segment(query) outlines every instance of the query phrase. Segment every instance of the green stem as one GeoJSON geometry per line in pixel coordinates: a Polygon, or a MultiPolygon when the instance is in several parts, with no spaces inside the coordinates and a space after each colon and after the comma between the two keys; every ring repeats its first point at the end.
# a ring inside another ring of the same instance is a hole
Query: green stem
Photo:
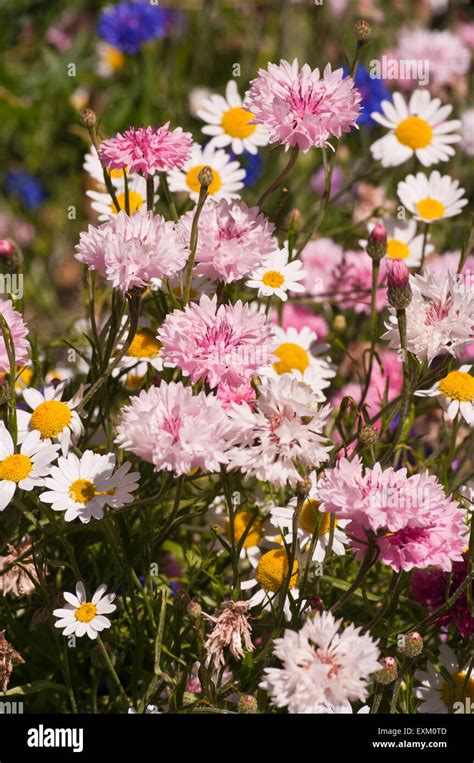
{"type": "Polygon", "coordinates": [[[201,185],[200,190],[199,197],[192,222],[190,244],[190,256],[187,265],[185,288],[183,296],[183,306],[186,306],[189,300],[191,287],[192,275],[196,253],[198,238],[198,226],[199,218],[208,194],[208,187],[201,185]]]}
{"type": "Polygon", "coordinates": [[[169,189],[169,187],[166,173],[162,172],[159,174],[160,182],[160,186],[163,190],[169,209],[173,219],[176,224],[179,220],[179,218],[173,197],[169,189]]]}
{"type": "Polygon", "coordinates": [[[260,196],[257,202],[257,206],[261,207],[266,199],[276,190],[282,185],[284,180],[290,172],[296,161],[299,151],[298,146],[292,146],[288,162],[282,171],[277,177],[260,196]]]}
{"type": "Polygon", "coordinates": [[[99,634],[97,636],[97,642],[100,648],[106,665],[113,680],[117,687],[118,691],[123,703],[126,708],[130,708],[132,705],[130,701],[125,692],[119,677],[115,669],[105,646],[99,634]]]}

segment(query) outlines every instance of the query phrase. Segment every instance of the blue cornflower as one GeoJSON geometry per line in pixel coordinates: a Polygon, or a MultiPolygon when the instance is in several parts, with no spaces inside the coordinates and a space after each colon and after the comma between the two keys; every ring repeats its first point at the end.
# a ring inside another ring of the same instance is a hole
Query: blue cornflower
{"type": "Polygon", "coordinates": [[[40,181],[25,170],[9,170],[4,177],[4,190],[6,195],[14,197],[20,200],[27,209],[33,210],[39,207],[44,201],[46,197],[46,193],[40,181]]]}
{"type": "MultiPolygon", "coordinates": [[[[371,126],[375,122],[370,118],[370,113],[379,111],[382,101],[387,100],[392,101],[392,96],[385,86],[383,80],[371,78],[368,69],[359,64],[355,78],[355,84],[362,97],[362,103],[361,101],[362,110],[357,122],[360,125],[371,126]]],[[[344,75],[347,76],[348,71],[344,66],[344,75]]]]}
{"type": "Polygon", "coordinates": [[[119,2],[118,4],[106,7],[101,13],[98,24],[97,33],[102,39],[114,47],[125,53],[133,55],[139,51],[143,43],[165,36],[169,30],[173,17],[173,12],[159,7],[149,2],[119,2]]]}

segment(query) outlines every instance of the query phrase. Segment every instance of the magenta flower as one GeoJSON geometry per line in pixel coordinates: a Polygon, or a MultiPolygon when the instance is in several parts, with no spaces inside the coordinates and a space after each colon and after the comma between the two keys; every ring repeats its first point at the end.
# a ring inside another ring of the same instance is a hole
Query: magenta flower
{"type": "MultiPolygon", "coordinates": [[[[218,202],[210,200],[205,206],[199,220],[199,233],[196,257],[196,274],[228,283],[243,278],[260,265],[265,257],[278,248],[278,243],[273,236],[274,226],[256,207],[250,208],[242,201],[230,202],[223,199],[218,202]]],[[[189,242],[194,211],[190,211],[181,218],[179,228],[186,242],[189,242]]]]}
{"type": "Polygon", "coordinates": [[[182,475],[197,467],[205,471],[214,472],[219,470],[222,463],[227,463],[225,436],[229,429],[228,419],[218,399],[202,392],[194,396],[191,387],[186,387],[181,383],[170,383],[162,382],[159,387],[153,387],[133,399],[130,405],[124,407],[118,428],[116,441],[120,446],[145,460],[154,464],[156,471],[164,470],[171,471],[176,475],[182,475]]]}
{"type": "MultiPolygon", "coordinates": [[[[415,599],[430,611],[441,607],[450,596],[454,594],[465,579],[469,571],[467,561],[465,557],[461,562],[454,562],[448,590],[448,574],[440,570],[417,570],[413,575],[411,581],[411,592],[415,599]]],[[[453,624],[463,638],[470,638],[474,632],[474,617],[471,613],[467,596],[467,592],[464,592],[449,610],[437,619],[437,624],[442,625],[453,624]]],[[[471,590],[474,587],[471,582],[471,590]]]]}
{"type": "Polygon", "coordinates": [[[133,287],[143,287],[149,284],[152,278],[157,279],[173,276],[183,268],[189,255],[189,250],[178,238],[174,223],[150,212],[139,211],[130,217],[124,212],[118,213],[116,217],[97,227],[89,226],[88,231],[80,233],[80,242],[76,247],[76,258],[93,270],[97,270],[115,287],[124,292],[133,287]]]}
{"type": "Polygon", "coordinates": [[[199,304],[188,305],[184,311],[176,310],[168,315],[158,333],[158,337],[162,345],[161,355],[165,364],[179,367],[184,375],[189,376],[193,384],[202,378],[213,388],[222,382],[237,387],[249,380],[260,368],[272,362],[274,358],[272,351],[275,343],[272,339],[272,325],[262,313],[252,312],[250,308],[239,300],[233,305],[222,305],[218,307],[216,295],[212,300],[202,294],[199,304]]]}
{"type": "Polygon", "coordinates": [[[322,77],[318,68],[313,70],[306,64],[300,69],[296,58],[292,64],[284,60],[277,64],[269,63],[267,70],[260,69],[257,78],[251,82],[251,89],[247,92],[245,106],[255,115],[254,122],[265,126],[270,134],[270,142],[281,142],[287,149],[296,146],[306,152],[312,147],[322,147],[327,146],[331,137],[340,138],[342,133],[347,133],[355,125],[359,114],[361,97],[351,77],[344,77],[342,68],[333,72],[329,63],[325,68],[322,77]]]}
{"type": "MultiPolygon", "coordinates": [[[[10,300],[0,300],[0,314],[5,320],[10,331],[14,346],[16,367],[21,366],[27,362],[29,355],[29,344],[26,338],[28,334],[28,328],[25,323],[21,314],[15,310],[10,300]]],[[[3,334],[0,330],[0,373],[10,372],[10,364],[3,334]]]]}
{"type": "Polygon", "coordinates": [[[189,157],[192,145],[192,134],[184,132],[180,127],[170,131],[169,122],[158,128],[151,127],[131,128],[123,133],[117,133],[115,137],[102,142],[99,148],[100,159],[110,169],[126,169],[131,173],[138,172],[145,177],[152,176],[158,172],[164,172],[174,169],[180,169],[189,157]]]}
{"type": "Polygon", "coordinates": [[[384,470],[377,462],[372,469],[362,470],[362,462],[358,456],[351,461],[342,458],[336,467],[326,471],[319,488],[319,496],[322,511],[334,512],[337,518],[351,520],[345,529],[358,558],[364,557],[370,538],[378,547],[381,560],[396,571],[417,568],[437,567],[447,572],[451,571],[453,562],[462,560],[462,552],[466,545],[467,528],[463,511],[458,504],[446,497],[442,487],[435,477],[426,472],[408,477],[406,468],[396,471],[391,467],[384,470]]]}

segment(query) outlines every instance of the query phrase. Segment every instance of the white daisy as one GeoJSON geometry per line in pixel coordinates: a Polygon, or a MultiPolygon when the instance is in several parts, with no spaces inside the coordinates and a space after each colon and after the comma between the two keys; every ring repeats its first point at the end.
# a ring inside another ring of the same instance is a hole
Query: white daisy
{"type": "Polygon", "coordinates": [[[208,192],[215,200],[239,198],[239,192],[244,186],[243,180],[246,173],[237,161],[231,161],[230,157],[225,151],[215,148],[209,144],[203,148],[195,143],[192,149],[190,158],[185,164],[181,170],[173,169],[168,174],[169,187],[172,192],[186,191],[194,201],[198,201],[200,186],[198,176],[203,166],[210,166],[213,173],[213,181],[209,187],[208,192]]]}
{"type": "Polygon", "coordinates": [[[44,476],[50,473],[50,465],[56,459],[59,445],[53,445],[49,439],[41,439],[40,434],[35,431],[30,432],[21,445],[19,452],[15,452],[15,447],[11,436],[4,424],[0,421],[0,511],[4,510],[10,502],[17,488],[27,491],[31,491],[35,487],[44,485],[44,476]]]}
{"type": "Polygon", "coordinates": [[[441,176],[436,170],[431,173],[429,177],[422,173],[408,176],[398,184],[397,193],[402,204],[414,215],[415,219],[430,223],[434,221],[458,215],[468,202],[464,195],[464,189],[459,187],[459,180],[454,180],[448,175],[441,176]]]}
{"type": "Polygon", "coordinates": [[[97,44],[96,49],[98,59],[97,66],[97,72],[99,76],[106,78],[110,77],[123,68],[126,59],[123,52],[115,47],[103,41],[99,41],[97,44]]]}
{"type": "MultiPolygon", "coordinates": [[[[312,472],[310,476],[311,486],[307,499],[302,506],[298,528],[299,545],[302,552],[308,552],[315,533],[317,532],[317,539],[312,556],[313,562],[322,562],[325,557],[330,537],[330,530],[331,514],[319,510],[316,473],[312,472]]],[[[291,545],[293,538],[293,520],[297,504],[297,498],[292,498],[287,507],[275,507],[271,510],[270,523],[283,532],[287,544],[291,545]]],[[[345,554],[345,546],[349,541],[343,529],[349,522],[345,520],[336,520],[333,537],[332,552],[338,556],[345,554]]],[[[267,537],[267,539],[276,542],[276,537],[267,537]]]]}
{"type": "MultiPolygon", "coordinates": [[[[130,215],[132,215],[139,210],[146,208],[147,196],[146,179],[139,175],[131,175],[128,182],[129,207],[130,215]]],[[[99,221],[107,221],[111,219],[118,213],[115,205],[108,192],[89,190],[85,193],[92,201],[91,206],[93,210],[97,212],[99,221]]],[[[123,183],[116,183],[116,198],[121,210],[126,211],[126,195],[125,184],[123,183]]],[[[154,187],[155,191],[154,204],[158,197],[156,193],[159,183],[159,179],[157,175],[154,179],[154,187]]]]}
{"type": "Polygon", "coordinates": [[[440,668],[436,668],[432,663],[428,663],[426,672],[420,670],[415,673],[415,678],[421,682],[421,686],[416,689],[415,694],[422,701],[417,710],[422,713],[437,714],[445,714],[455,711],[455,702],[461,702],[463,696],[474,702],[474,676],[471,675],[466,682],[467,674],[466,669],[460,669],[459,663],[453,651],[447,644],[443,643],[440,647],[439,658],[440,668]]]}
{"type": "MultiPolygon", "coordinates": [[[[287,552],[284,548],[270,549],[259,558],[254,577],[241,583],[242,590],[250,590],[258,586],[258,589],[247,602],[251,608],[263,605],[263,609],[278,610],[285,582],[288,576],[289,569],[287,552]]],[[[292,615],[291,606],[296,604],[299,599],[299,592],[297,585],[299,574],[299,565],[295,559],[293,565],[291,578],[283,609],[286,620],[290,620],[292,615]]]]}
{"type": "Polygon", "coordinates": [[[415,395],[423,397],[440,397],[440,403],[446,411],[446,415],[450,420],[454,420],[459,413],[469,425],[474,425],[474,378],[469,372],[472,365],[463,365],[457,370],[449,372],[444,378],[436,382],[431,388],[423,390],[416,391],[415,395]]]}
{"type": "Polygon", "coordinates": [[[140,475],[136,472],[129,472],[132,464],[125,462],[114,474],[115,464],[115,455],[111,453],[104,455],[96,454],[87,449],[80,459],[72,452],[66,458],[60,457],[57,466],[51,468],[50,476],[43,481],[48,490],[40,494],[40,500],[51,505],[54,511],[65,511],[65,521],[69,522],[78,518],[83,523],[89,523],[91,518],[102,519],[106,504],[116,509],[134,501],[133,493],[137,488],[140,475]]]}
{"type": "MultiPolygon", "coordinates": [[[[262,552],[259,546],[264,536],[264,528],[265,518],[260,513],[236,507],[234,518],[234,532],[236,544],[238,543],[250,524],[250,528],[245,538],[240,554],[240,559],[246,559],[254,569],[256,567],[262,552]]],[[[221,527],[225,535],[227,542],[230,542],[230,528],[229,515],[227,507],[227,502],[223,496],[218,496],[209,507],[209,524],[216,524],[221,527]]]]}
{"type": "MultiPolygon", "coordinates": [[[[272,351],[280,360],[261,370],[261,375],[270,378],[276,378],[283,374],[288,374],[307,384],[312,388],[317,402],[322,402],[327,399],[323,391],[330,385],[330,379],[336,375],[336,371],[331,365],[329,359],[318,357],[312,352],[317,351],[317,335],[305,325],[300,331],[292,327],[285,330],[277,326],[272,329],[278,346],[272,351]]],[[[323,351],[327,346],[320,346],[323,351]]]]}
{"type": "Polygon", "coordinates": [[[116,611],[116,605],[112,603],[115,598],[116,594],[105,594],[107,585],[103,584],[98,587],[90,602],[87,597],[83,582],[77,582],[75,595],[68,592],[62,593],[67,603],[65,607],[53,610],[54,617],[59,618],[54,627],[63,629],[63,635],[68,636],[73,634],[80,638],[85,635],[94,640],[99,632],[111,627],[111,622],[105,615],[116,611]]]}
{"type": "Polygon", "coordinates": [[[226,85],[226,98],[216,94],[211,95],[200,107],[197,115],[208,124],[201,129],[204,134],[212,136],[209,145],[220,148],[230,145],[233,154],[241,154],[244,150],[256,155],[259,147],[268,145],[268,133],[264,126],[251,123],[255,115],[243,107],[243,102],[238,92],[237,83],[231,79],[226,85]]]}
{"type": "Polygon", "coordinates": [[[371,113],[372,119],[388,129],[389,133],[371,145],[371,152],[374,158],[381,161],[384,167],[398,166],[409,159],[415,154],[421,164],[427,167],[449,159],[455,152],[450,144],[459,142],[461,136],[454,132],[462,126],[459,120],[445,121],[452,111],[452,106],[446,105],[442,106],[439,98],[432,98],[427,89],[414,90],[407,105],[401,93],[393,93],[393,103],[387,100],[380,103],[383,114],[376,112],[371,113]]]}
{"type": "MultiPolygon", "coordinates": [[[[422,233],[417,235],[417,223],[414,219],[400,220],[391,217],[383,220],[382,223],[387,233],[387,257],[394,259],[402,259],[408,267],[417,267],[421,263],[423,251],[423,242],[424,236],[422,233]]],[[[425,247],[425,257],[429,256],[434,250],[434,246],[430,242],[428,235],[425,247]]],[[[367,246],[367,240],[360,240],[359,245],[365,250],[367,246]]],[[[375,223],[368,225],[369,233],[375,228],[375,223]]]]}
{"type": "Polygon", "coordinates": [[[45,380],[47,384],[70,381],[75,378],[76,372],[72,366],[67,366],[59,364],[50,369],[45,376],[45,380]]]}
{"type": "MultiPolygon", "coordinates": [[[[163,363],[160,356],[161,344],[156,337],[156,333],[150,327],[150,321],[141,319],[139,327],[126,354],[120,361],[117,367],[111,374],[115,377],[119,377],[126,389],[132,391],[140,388],[144,382],[149,368],[159,372],[163,370],[163,363]]],[[[117,343],[117,353],[123,347],[124,339],[117,343]]]]}
{"type": "Polygon", "coordinates": [[[303,266],[301,260],[295,260],[288,262],[289,257],[288,250],[285,246],[284,248],[277,250],[264,259],[263,263],[251,274],[250,278],[246,283],[249,287],[258,289],[258,296],[263,297],[268,297],[275,295],[283,301],[287,301],[287,291],[300,292],[305,292],[305,286],[299,282],[307,276],[307,272],[302,270],[303,266]]]}
{"type": "Polygon", "coordinates": [[[17,410],[18,432],[18,441],[22,443],[30,431],[34,430],[38,431],[43,439],[51,438],[60,442],[62,453],[66,455],[72,442],[76,442],[83,432],[83,425],[75,409],[82,398],[83,391],[82,384],[75,395],[67,403],[61,400],[67,382],[62,382],[57,385],[52,384],[44,386],[44,394],[33,388],[24,389],[23,398],[32,411],[31,413],[21,410],[17,410]]]}

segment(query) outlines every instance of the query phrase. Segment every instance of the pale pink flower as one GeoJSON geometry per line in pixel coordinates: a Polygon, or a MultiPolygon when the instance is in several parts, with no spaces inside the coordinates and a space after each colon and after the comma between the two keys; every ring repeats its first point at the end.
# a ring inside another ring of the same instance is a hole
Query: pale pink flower
{"type": "Polygon", "coordinates": [[[414,568],[438,567],[449,572],[454,561],[461,561],[468,530],[463,511],[457,503],[446,497],[443,488],[435,477],[426,472],[408,477],[406,468],[395,471],[392,467],[383,470],[379,463],[364,470],[360,459],[357,455],[352,461],[342,457],[335,468],[326,470],[319,486],[320,511],[334,512],[337,518],[351,520],[345,529],[359,560],[365,556],[370,538],[378,547],[381,560],[395,570],[409,571],[414,568]]]}
{"type": "Polygon", "coordinates": [[[307,273],[304,283],[307,292],[313,296],[317,296],[330,291],[334,281],[334,274],[336,270],[341,264],[343,257],[343,249],[330,238],[320,238],[308,242],[301,252],[301,260],[307,273]]]}
{"type": "Polygon", "coordinates": [[[244,402],[250,404],[251,406],[256,397],[256,392],[250,381],[249,381],[237,387],[234,387],[224,382],[219,384],[217,388],[217,397],[220,401],[224,409],[229,409],[233,403],[239,405],[244,402]]]}
{"type": "MultiPolygon", "coordinates": [[[[20,366],[26,363],[29,357],[29,344],[26,338],[28,334],[28,329],[21,314],[15,310],[11,301],[7,300],[0,300],[0,314],[4,319],[8,326],[14,346],[15,360],[16,366],[20,366]]],[[[0,332],[0,373],[10,372],[10,363],[2,330],[0,332]]]]}
{"type": "Polygon", "coordinates": [[[250,89],[247,93],[245,105],[255,116],[254,122],[265,126],[270,134],[270,142],[281,142],[287,149],[296,146],[306,152],[312,147],[322,147],[327,146],[331,137],[338,138],[355,126],[359,114],[361,97],[351,77],[344,77],[342,68],[333,72],[329,63],[325,68],[322,77],[318,68],[312,70],[307,63],[300,69],[296,58],[292,64],[284,60],[277,64],[268,63],[267,70],[260,69],[257,78],[252,81],[250,89]]]}
{"type": "Polygon", "coordinates": [[[151,126],[136,128],[132,127],[123,133],[117,133],[114,138],[103,141],[99,148],[100,159],[110,169],[126,169],[131,173],[138,172],[145,177],[152,176],[156,173],[168,171],[175,168],[180,169],[189,157],[192,145],[192,137],[190,133],[183,132],[182,128],[178,127],[171,131],[168,123],[157,128],[151,126]]]}
{"type": "Polygon", "coordinates": [[[167,316],[157,335],[162,345],[161,355],[165,364],[179,367],[184,375],[189,377],[193,383],[203,378],[212,388],[223,382],[233,386],[238,386],[247,381],[261,368],[271,363],[274,358],[272,351],[274,346],[271,324],[262,313],[254,312],[239,300],[233,305],[218,305],[216,295],[212,299],[203,294],[198,304],[187,305],[184,310],[176,310],[167,316]]]}
{"type": "Polygon", "coordinates": [[[116,442],[124,449],[155,465],[156,471],[166,470],[178,475],[182,475],[198,467],[204,471],[211,472],[219,471],[221,465],[227,462],[225,437],[229,429],[229,424],[225,413],[218,399],[203,392],[194,396],[191,387],[186,387],[181,383],[168,383],[162,382],[160,386],[144,390],[122,409],[120,422],[118,426],[116,442]]]}
{"type": "MultiPolygon", "coordinates": [[[[405,62],[410,61],[428,63],[429,68],[427,73],[431,85],[453,85],[458,77],[466,75],[469,70],[471,57],[469,49],[464,43],[460,36],[447,30],[442,31],[419,28],[405,28],[400,31],[397,49],[387,54],[389,58],[405,62]]],[[[406,89],[412,89],[419,84],[415,76],[400,76],[397,81],[399,86],[406,89]]]]}
{"type": "Polygon", "coordinates": [[[189,250],[180,240],[174,223],[150,212],[139,211],[130,217],[122,211],[109,221],[97,227],[89,226],[88,231],[80,233],[80,242],[76,247],[76,258],[91,269],[99,271],[112,285],[124,292],[133,287],[146,287],[152,279],[175,276],[183,268],[189,255],[189,250]]]}
{"type": "Polygon", "coordinates": [[[245,656],[244,648],[247,652],[252,652],[255,648],[251,639],[252,630],[248,619],[249,603],[244,601],[224,601],[217,617],[209,615],[203,612],[203,617],[215,624],[205,643],[205,647],[210,663],[215,670],[225,666],[224,649],[228,646],[231,655],[240,662],[245,656]]]}
{"type": "Polygon", "coordinates": [[[472,50],[474,50],[474,22],[467,22],[459,25],[457,29],[457,32],[464,43],[472,50]]]}
{"type": "MultiPolygon", "coordinates": [[[[241,279],[260,265],[264,257],[279,247],[272,234],[275,226],[256,207],[250,208],[242,201],[229,201],[222,199],[218,202],[211,199],[205,206],[199,219],[199,232],[196,256],[196,274],[228,283],[241,279]]],[[[181,218],[178,229],[185,242],[189,244],[194,211],[190,211],[181,218]]]]}
{"type": "MultiPolygon", "coordinates": [[[[341,266],[335,274],[333,288],[335,292],[333,299],[341,309],[352,309],[357,313],[370,313],[373,262],[367,253],[362,251],[346,251],[341,266]]],[[[381,260],[380,266],[378,284],[376,295],[376,304],[377,310],[381,310],[386,304],[385,273],[385,261],[381,260]]]]}

